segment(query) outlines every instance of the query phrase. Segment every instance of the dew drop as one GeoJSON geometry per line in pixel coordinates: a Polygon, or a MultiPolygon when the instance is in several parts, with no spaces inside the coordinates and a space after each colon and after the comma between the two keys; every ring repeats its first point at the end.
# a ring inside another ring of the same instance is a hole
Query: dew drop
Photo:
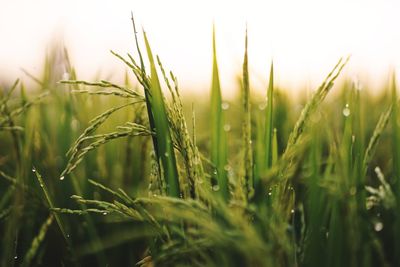
{"type": "Polygon", "coordinates": [[[383,228],[383,223],[382,222],[378,222],[374,224],[374,230],[378,232],[382,230],[383,228]]]}
{"type": "Polygon", "coordinates": [[[32,168],[32,172],[35,173],[36,171],[36,169],[34,168],[32,168]]]}
{"type": "Polygon", "coordinates": [[[59,178],[61,181],[65,179],[65,176],[62,176],[59,178]]]}
{"type": "Polygon", "coordinates": [[[228,172],[229,171],[231,170],[231,166],[228,164],[224,166],[224,170],[228,172]]]}
{"type": "Polygon", "coordinates": [[[229,103],[225,102],[223,102],[221,106],[223,110],[228,110],[230,106],[229,103]]]}
{"type": "Polygon", "coordinates": [[[259,110],[265,110],[266,106],[267,106],[266,103],[263,103],[258,105],[259,110]]]}
{"type": "Polygon", "coordinates": [[[271,196],[272,194],[272,192],[269,192],[268,195],[271,196]]]}
{"type": "Polygon", "coordinates": [[[345,107],[342,112],[345,117],[348,117],[351,113],[350,108],[349,110],[349,105],[347,104],[346,103],[345,107]]]}
{"type": "Polygon", "coordinates": [[[106,212],[101,213],[104,215],[105,215],[109,214],[106,212]]]}
{"type": "Polygon", "coordinates": [[[293,209],[291,209],[291,213],[294,214],[295,210],[293,209]]]}
{"type": "Polygon", "coordinates": [[[229,132],[231,130],[231,126],[229,124],[225,124],[223,128],[225,130],[223,131],[229,132]]]}
{"type": "Polygon", "coordinates": [[[14,259],[18,259],[18,256],[14,256],[14,259]]]}

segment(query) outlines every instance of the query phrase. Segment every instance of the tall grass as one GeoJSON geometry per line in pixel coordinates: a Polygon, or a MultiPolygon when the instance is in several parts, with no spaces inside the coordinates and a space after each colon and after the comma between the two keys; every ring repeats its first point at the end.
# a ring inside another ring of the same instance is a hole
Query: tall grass
{"type": "Polygon", "coordinates": [[[111,53],[128,68],[135,83],[127,74],[123,85],[98,78],[93,82],[79,80],[64,48],[52,52],[45,61],[43,76],[38,78],[29,74],[36,86],[28,91],[19,81],[0,91],[0,195],[1,264],[5,266],[122,266],[138,264],[146,266],[399,266],[399,193],[398,178],[399,158],[398,99],[395,78],[381,96],[372,97],[356,83],[347,82],[334,86],[348,59],[341,59],[314,93],[303,102],[291,99],[274,82],[274,67],[271,62],[266,92],[259,96],[250,83],[248,38],[246,33],[239,98],[228,103],[223,101],[220,81],[215,27],[212,36],[211,85],[210,96],[201,99],[182,96],[177,77],[163,66],[159,57],[152,53],[147,35],[143,30],[145,56],[134,24],[136,52],[125,57],[115,52],[111,53]],[[71,78],[61,81],[65,70],[71,78]],[[58,70],[61,61],[64,71],[58,70]],[[337,93],[328,96],[333,89],[337,93]]]}
{"type": "Polygon", "coordinates": [[[226,135],[224,131],[224,124],[225,126],[223,111],[223,105],[228,105],[222,101],[221,89],[217,59],[215,25],[213,28],[213,41],[212,45],[213,49],[212,72],[211,98],[210,105],[211,107],[210,111],[213,115],[211,118],[211,154],[210,152],[211,162],[213,163],[215,170],[212,174],[212,184],[219,189],[221,195],[224,200],[229,200],[229,186],[227,174],[225,166],[227,165],[227,152],[226,135]]]}
{"type": "Polygon", "coordinates": [[[250,86],[249,82],[248,59],[248,40],[247,31],[246,29],[245,44],[245,49],[243,67],[243,86],[242,84],[243,112],[244,116],[243,123],[243,152],[244,156],[243,160],[244,164],[244,173],[243,177],[244,187],[245,196],[246,200],[250,198],[254,195],[253,164],[253,151],[252,147],[251,126],[251,114],[250,107],[251,109],[250,98],[250,86]]]}

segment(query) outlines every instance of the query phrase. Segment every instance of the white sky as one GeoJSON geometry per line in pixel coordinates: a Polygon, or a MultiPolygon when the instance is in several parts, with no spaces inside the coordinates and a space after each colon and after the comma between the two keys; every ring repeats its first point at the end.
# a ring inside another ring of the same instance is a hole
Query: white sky
{"type": "Polygon", "coordinates": [[[270,62],[273,57],[278,84],[295,89],[317,85],[329,71],[340,57],[351,54],[352,58],[346,72],[350,76],[358,75],[364,83],[371,82],[375,85],[387,80],[389,69],[400,67],[400,1],[392,0],[259,0],[204,0],[200,1],[182,0],[124,0],[116,1],[94,0],[35,0],[0,0],[0,80],[25,76],[20,70],[21,66],[33,73],[37,73],[41,68],[46,48],[52,40],[63,37],[80,77],[90,80],[100,69],[105,78],[110,72],[123,73],[125,67],[109,53],[110,49],[122,53],[128,52],[135,53],[130,16],[131,9],[138,24],[145,28],[154,52],[160,56],[165,67],[174,71],[183,89],[208,90],[211,76],[211,43],[212,23],[215,22],[217,31],[217,49],[223,89],[226,93],[236,86],[236,75],[241,72],[244,43],[244,31],[247,22],[249,34],[249,56],[253,86],[262,88],[266,86],[270,62]]]}

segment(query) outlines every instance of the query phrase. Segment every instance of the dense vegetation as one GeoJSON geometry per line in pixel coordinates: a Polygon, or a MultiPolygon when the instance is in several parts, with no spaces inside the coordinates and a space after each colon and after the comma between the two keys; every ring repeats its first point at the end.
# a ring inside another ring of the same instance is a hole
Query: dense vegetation
{"type": "Polygon", "coordinates": [[[339,86],[333,84],[348,60],[340,60],[320,86],[310,95],[294,100],[273,84],[274,71],[271,63],[268,86],[263,97],[253,91],[249,82],[246,36],[241,88],[236,98],[226,102],[222,99],[214,34],[211,95],[195,100],[189,96],[182,96],[175,75],[165,71],[158,57],[154,57],[145,33],[145,43],[140,45],[136,39],[137,51],[124,57],[112,52],[129,69],[123,86],[103,80],[93,82],[79,81],[64,49],[54,50],[46,59],[42,77],[30,76],[36,85],[29,88],[17,80],[14,85],[0,89],[0,206],[1,266],[184,266],[400,266],[400,136],[395,79],[378,95],[373,96],[357,83],[344,82],[339,86]]]}

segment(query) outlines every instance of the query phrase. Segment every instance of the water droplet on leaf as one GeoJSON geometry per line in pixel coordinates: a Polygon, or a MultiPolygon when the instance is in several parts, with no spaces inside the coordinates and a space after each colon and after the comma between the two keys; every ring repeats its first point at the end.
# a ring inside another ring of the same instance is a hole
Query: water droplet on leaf
{"type": "Polygon", "coordinates": [[[230,103],[224,102],[223,102],[221,106],[223,110],[228,110],[230,105],[228,104],[230,103]]]}
{"type": "Polygon", "coordinates": [[[266,106],[267,106],[266,103],[261,103],[263,104],[259,104],[258,106],[260,110],[265,110],[266,106]]]}
{"type": "Polygon", "coordinates": [[[382,222],[378,222],[374,224],[374,230],[378,232],[382,230],[383,228],[383,223],[382,222]]]}
{"type": "Polygon", "coordinates": [[[219,191],[220,188],[219,185],[214,185],[213,187],[212,185],[212,190],[215,191],[219,191]]]}
{"type": "Polygon", "coordinates": [[[347,103],[346,105],[342,112],[345,117],[348,117],[351,113],[350,108],[349,110],[349,106],[347,103]]]}

